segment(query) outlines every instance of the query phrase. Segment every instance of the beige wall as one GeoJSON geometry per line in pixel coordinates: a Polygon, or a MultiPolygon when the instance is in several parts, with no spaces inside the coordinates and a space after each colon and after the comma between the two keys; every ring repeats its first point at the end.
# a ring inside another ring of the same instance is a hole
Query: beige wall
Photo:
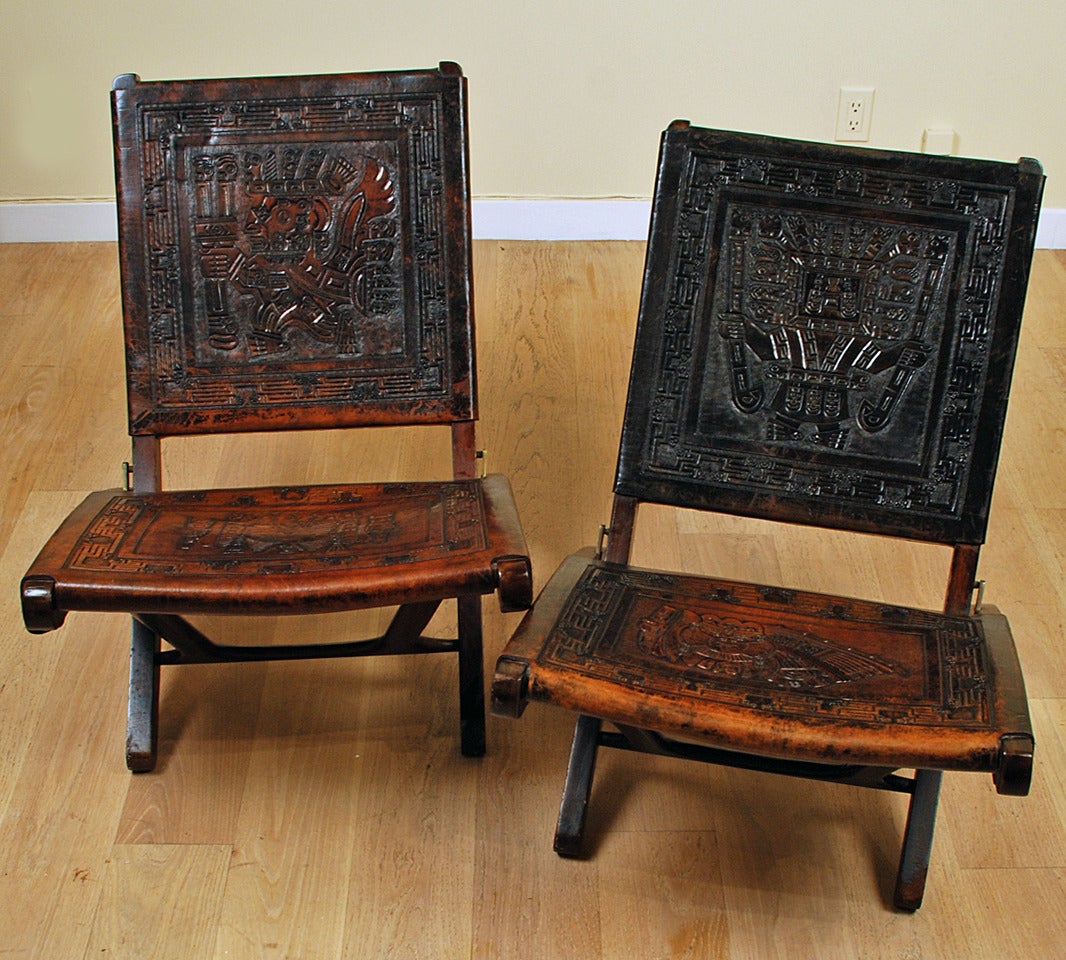
{"type": "Polygon", "coordinates": [[[260,0],[251,4],[216,0],[119,0],[98,4],[83,0],[0,0],[0,200],[105,198],[113,195],[107,93],[114,75],[133,71],[145,79],[421,67],[447,58],[461,62],[470,79],[473,190],[477,196],[645,197],[650,193],[659,131],[676,116],[702,124],[814,139],[832,139],[838,90],[842,84],[876,87],[871,145],[918,150],[923,128],[949,126],[959,133],[959,153],[1013,160],[1022,154],[1040,158],[1050,178],[1044,206],[1066,208],[1066,140],[1060,122],[1066,110],[1066,5],[1060,0],[896,0],[721,2],[714,0],[536,0],[392,0],[260,0]]]}

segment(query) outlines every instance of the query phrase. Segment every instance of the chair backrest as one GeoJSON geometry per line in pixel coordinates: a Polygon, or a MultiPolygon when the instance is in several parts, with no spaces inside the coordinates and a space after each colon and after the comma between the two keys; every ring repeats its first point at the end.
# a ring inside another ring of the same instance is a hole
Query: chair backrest
{"type": "Polygon", "coordinates": [[[1044,178],[1035,160],[1016,164],[839,147],[699,129],[678,120],[663,136],[633,363],[615,489],[626,498],[961,545],[983,542],[1044,178]]]}
{"type": "Polygon", "coordinates": [[[131,434],[138,437],[214,432],[467,421],[477,418],[470,276],[470,241],[465,79],[455,64],[443,64],[434,71],[147,83],[129,74],[116,80],[112,96],[131,434]]]}

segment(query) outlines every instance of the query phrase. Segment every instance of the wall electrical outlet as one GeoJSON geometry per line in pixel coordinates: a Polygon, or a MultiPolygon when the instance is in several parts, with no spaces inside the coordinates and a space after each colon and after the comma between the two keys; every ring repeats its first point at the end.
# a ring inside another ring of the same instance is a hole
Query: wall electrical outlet
{"type": "Polygon", "coordinates": [[[839,95],[837,121],[835,137],[836,141],[869,141],[870,134],[874,89],[867,87],[841,87],[839,95]]]}

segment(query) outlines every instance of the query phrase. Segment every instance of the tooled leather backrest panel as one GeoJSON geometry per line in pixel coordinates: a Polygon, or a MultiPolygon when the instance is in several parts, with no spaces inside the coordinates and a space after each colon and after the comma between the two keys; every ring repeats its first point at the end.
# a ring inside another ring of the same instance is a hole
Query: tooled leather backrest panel
{"type": "Polygon", "coordinates": [[[467,420],[476,416],[470,277],[465,81],[457,67],[443,64],[441,70],[309,77],[146,83],[127,76],[116,81],[113,99],[131,434],[161,434],[467,420]]]}
{"type": "Polygon", "coordinates": [[[633,365],[615,490],[635,498],[767,518],[949,542],[979,542],[983,539],[1032,251],[1043,176],[1033,160],[1011,164],[831,146],[698,129],[679,121],[664,134],[633,365]]]}

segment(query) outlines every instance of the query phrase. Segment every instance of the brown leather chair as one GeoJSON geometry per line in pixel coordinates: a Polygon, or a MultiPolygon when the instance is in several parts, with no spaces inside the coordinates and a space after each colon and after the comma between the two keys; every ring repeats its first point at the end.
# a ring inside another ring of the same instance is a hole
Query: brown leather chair
{"type": "Polygon", "coordinates": [[[497,662],[492,691],[495,711],[518,717],[530,700],[551,703],[579,713],[555,843],[560,855],[579,855],[597,748],[603,745],[909,793],[910,810],[894,900],[904,910],[921,903],[942,770],[991,772],[998,792],[1021,795],[1030,788],[1033,742],[1023,682],[1007,621],[996,610],[973,606],[978,553],[984,537],[1044,178],[1036,162],[1002,163],[837,147],[700,129],[679,120],[663,136],[638,325],[605,555],[571,555],[554,574],[497,662]],[[925,541],[953,547],[943,611],[634,567],[630,562],[634,522],[641,501],[925,541]]]}
{"type": "Polygon", "coordinates": [[[530,564],[509,485],[502,476],[478,477],[474,429],[477,414],[472,300],[465,77],[457,65],[445,63],[433,71],[144,83],[131,74],[117,79],[112,93],[133,488],[89,495],[50,539],[21,582],[25,623],[36,634],[58,628],[71,610],[123,611],[133,614],[127,763],[134,770],[151,769],[156,757],[160,665],[444,651],[458,653],[462,752],[480,756],[485,745],[480,595],[496,592],[503,610],[525,609],[531,598],[530,564]],[[453,477],[418,482],[162,491],[161,439],[196,434],[386,425],[451,425],[453,477]],[[315,613],[398,605],[385,635],[367,640],[284,646],[216,645],[186,619],[189,615],[315,613]],[[440,603],[457,597],[457,638],[435,639],[422,634],[440,603]]]}

